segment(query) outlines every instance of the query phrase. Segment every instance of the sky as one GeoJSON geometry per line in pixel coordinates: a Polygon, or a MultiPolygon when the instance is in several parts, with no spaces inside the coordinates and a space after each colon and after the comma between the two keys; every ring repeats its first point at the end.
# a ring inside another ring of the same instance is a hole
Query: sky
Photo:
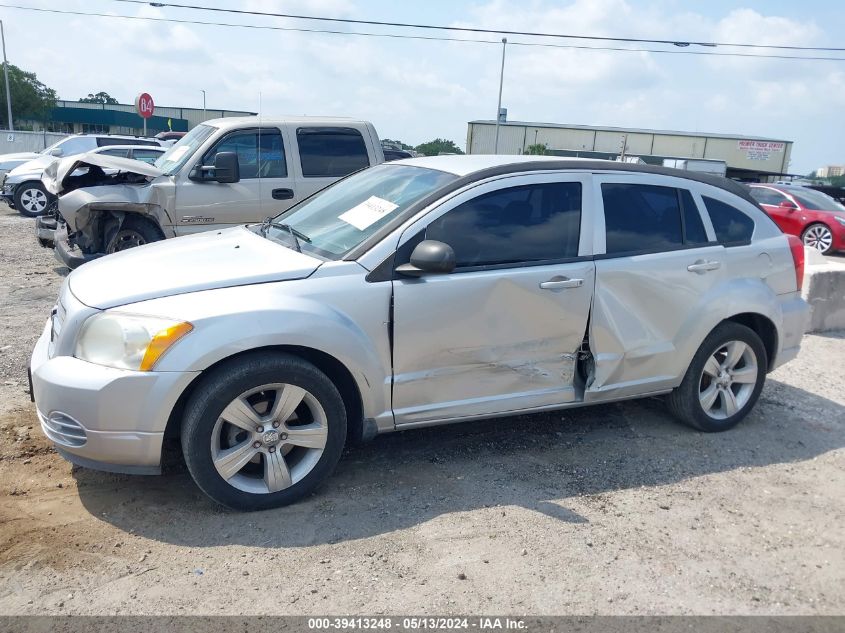
{"type": "MultiPolygon", "coordinates": [[[[382,138],[398,139],[413,145],[441,136],[465,147],[468,121],[495,117],[501,59],[501,37],[348,25],[166,8],[104,0],[0,0],[4,4],[123,15],[292,27],[477,38],[496,43],[426,41],[254,29],[41,13],[0,6],[9,62],[34,73],[64,99],[72,100],[104,90],[125,104],[145,90],[162,106],[202,107],[202,90],[206,91],[208,108],[262,111],[264,115],[323,115],[356,117],[372,121],[382,138]]],[[[514,45],[525,41],[564,43],[568,41],[509,36],[502,99],[510,120],[665,129],[760,136],[794,141],[790,172],[804,174],[824,164],[845,164],[845,62],[714,57],[643,52],[560,49],[514,45]]],[[[834,0],[728,2],[724,0],[498,0],[471,2],[457,0],[193,0],[184,4],[319,16],[601,36],[813,46],[845,47],[845,13],[834,0]]],[[[676,51],[730,52],[728,48],[672,47],[676,51]]]]}

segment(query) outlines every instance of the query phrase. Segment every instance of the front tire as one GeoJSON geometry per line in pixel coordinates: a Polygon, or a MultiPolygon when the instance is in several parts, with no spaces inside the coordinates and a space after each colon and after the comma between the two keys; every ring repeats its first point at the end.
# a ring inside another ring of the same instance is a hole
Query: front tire
{"type": "Polygon", "coordinates": [[[231,509],[248,511],[280,507],[294,502],[308,495],[329,477],[339,460],[346,440],[347,418],[342,398],[330,379],[313,365],[295,356],[272,353],[256,353],[225,364],[210,373],[197,388],[187,403],[181,434],[183,452],[188,469],[198,486],[214,501],[231,509]]]}
{"type": "Polygon", "coordinates": [[[143,218],[132,215],[127,215],[124,219],[119,229],[111,239],[105,249],[106,254],[110,254],[161,240],[163,236],[156,226],[151,222],[143,218]]]}
{"type": "Polygon", "coordinates": [[[14,204],[16,209],[21,214],[28,217],[36,217],[45,213],[48,209],[54,198],[44,187],[40,182],[26,182],[21,184],[15,189],[14,198],[14,204]]]}
{"type": "Polygon", "coordinates": [[[667,403],[670,410],[679,420],[692,427],[705,432],[720,432],[734,427],[750,412],[757,400],[764,384],[768,362],[765,348],[759,336],[748,327],[732,322],[723,322],[709,334],[695,355],[680,386],[667,396],[667,403]]]}

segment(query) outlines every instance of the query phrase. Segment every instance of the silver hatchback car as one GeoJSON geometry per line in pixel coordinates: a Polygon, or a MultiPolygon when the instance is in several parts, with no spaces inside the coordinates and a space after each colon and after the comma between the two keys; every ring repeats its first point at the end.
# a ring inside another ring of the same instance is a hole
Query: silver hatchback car
{"type": "Polygon", "coordinates": [[[723,431],[737,424],[756,403],[767,372],[797,356],[809,308],[800,296],[804,252],[799,240],[786,237],[740,186],[725,179],[662,168],[598,161],[493,156],[452,156],[403,160],[359,171],[262,224],[212,231],[137,248],[91,262],[70,274],[31,358],[33,392],[43,430],[64,457],[82,466],[129,473],[159,473],[163,439],[178,436],[188,468],[199,487],[221,505],[244,510],[281,506],[305,496],[330,475],[346,442],[396,430],[664,394],[671,410],[683,422],[702,431],[723,431]]]}

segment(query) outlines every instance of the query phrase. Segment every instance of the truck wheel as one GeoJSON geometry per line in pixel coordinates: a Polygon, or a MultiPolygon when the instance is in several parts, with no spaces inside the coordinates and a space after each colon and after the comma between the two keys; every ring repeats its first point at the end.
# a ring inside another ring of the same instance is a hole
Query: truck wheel
{"type": "Polygon", "coordinates": [[[110,241],[105,250],[108,255],[117,252],[125,250],[163,239],[163,235],[153,223],[145,219],[131,215],[127,215],[118,231],[110,241]]]}
{"type": "Polygon", "coordinates": [[[217,503],[236,510],[261,510],[287,505],[309,494],[330,475],[339,460],[346,439],[347,419],[342,398],[333,383],[319,369],[299,358],[285,354],[256,353],[223,365],[206,377],[188,401],[181,431],[182,449],[188,469],[198,486],[217,503]]]}
{"type": "Polygon", "coordinates": [[[667,396],[667,403],[671,412],[684,423],[704,432],[716,432],[728,430],[740,422],[751,410],[758,398],[765,381],[767,362],[766,352],[760,337],[750,328],[732,322],[724,322],[712,331],[704,341],[694,357],[680,386],[667,396]]]}
{"type": "Polygon", "coordinates": [[[46,212],[54,197],[48,193],[40,182],[26,182],[21,184],[15,189],[14,198],[15,208],[23,215],[30,217],[35,217],[41,215],[46,212]]]}

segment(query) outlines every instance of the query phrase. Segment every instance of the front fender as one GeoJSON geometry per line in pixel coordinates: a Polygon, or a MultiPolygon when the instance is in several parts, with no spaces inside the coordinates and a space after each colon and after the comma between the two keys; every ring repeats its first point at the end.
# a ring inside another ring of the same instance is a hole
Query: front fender
{"type": "MultiPolygon", "coordinates": [[[[365,417],[376,419],[379,426],[392,425],[390,409],[390,353],[387,332],[387,317],[390,293],[389,284],[367,284],[361,278],[362,289],[356,300],[354,292],[341,292],[336,296],[296,296],[297,289],[307,289],[306,283],[325,285],[326,280],[303,280],[234,287],[163,298],[121,307],[121,311],[164,316],[187,320],[194,324],[194,330],[170,349],[157,366],[156,371],[203,371],[221,361],[247,351],[276,346],[295,346],[309,348],[331,356],[344,365],[352,376],[360,393],[365,417]]],[[[348,286],[355,284],[355,278],[346,278],[348,286]]]]}

